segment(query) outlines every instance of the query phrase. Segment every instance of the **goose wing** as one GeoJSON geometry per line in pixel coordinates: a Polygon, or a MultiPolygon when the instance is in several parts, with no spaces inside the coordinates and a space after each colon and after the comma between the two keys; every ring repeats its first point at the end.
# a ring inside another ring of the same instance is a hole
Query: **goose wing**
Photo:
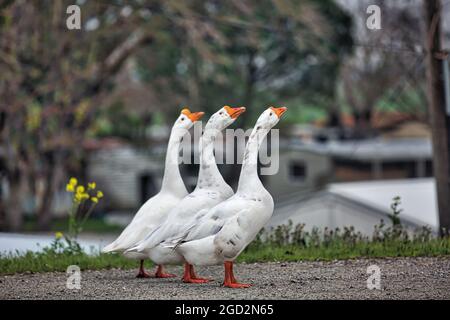
{"type": "Polygon", "coordinates": [[[173,197],[165,197],[160,194],[158,194],[146,202],[138,211],[132,220],[128,225],[121,233],[117,239],[105,247],[102,251],[105,252],[122,251],[134,245],[148,234],[153,232],[159,225],[163,223],[166,218],[165,213],[172,209],[174,201],[173,197]]]}
{"type": "Polygon", "coordinates": [[[206,214],[197,217],[198,219],[192,225],[190,229],[185,232],[184,236],[179,238],[174,241],[166,243],[166,246],[174,248],[183,243],[200,239],[216,234],[220,231],[230,218],[236,215],[242,214],[242,212],[248,209],[242,209],[243,207],[239,200],[231,198],[228,200],[223,202],[209,210],[206,214]]]}

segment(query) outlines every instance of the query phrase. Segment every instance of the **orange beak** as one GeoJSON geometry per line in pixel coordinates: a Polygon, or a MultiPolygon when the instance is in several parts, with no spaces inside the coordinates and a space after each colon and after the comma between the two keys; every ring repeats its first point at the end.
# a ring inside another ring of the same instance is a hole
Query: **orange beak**
{"type": "Polygon", "coordinates": [[[287,111],[287,108],[285,107],[281,107],[277,108],[275,107],[271,107],[271,108],[275,113],[278,117],[279,118],[281,118],[282,114],[287,111]]]}
{"type": "Polygon", "coordinates": [[[228,114],[232,119],[236,119],[238,117],[243,113],[247,110],[246,109],[245,107],[235,107],[235,108],[227,106],[224,106],[225,109],[228,114]]]}
{"type": "Polygon", "coordinates": [[[185,115],[194,123],[200,119],[204,114],[204,112],[196,112],[192,113],[188,108],[185,108],[180,112],[185,115]]]}

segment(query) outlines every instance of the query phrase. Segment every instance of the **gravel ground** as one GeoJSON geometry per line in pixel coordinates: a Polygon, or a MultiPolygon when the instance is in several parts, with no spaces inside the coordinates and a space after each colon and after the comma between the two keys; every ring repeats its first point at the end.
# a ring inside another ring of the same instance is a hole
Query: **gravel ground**
{"type": "MultiPolygon", "coordinates": [[[[0,299],[450,299],[450,257],[444,258],[406,258],[384,259],[365,259],[325,262],[267,263],[239,264],[235,266],[235,273],[238,279],[253,286],[248,289],[232,289],[221,287],[223,273],[222,266],[198,268],[198,274],[215,280],[206,284],[183,284],[178,278],[170,279],[134,279],[135,270],[120,270],[82,271],[81,290],[70,290],[66,288],[67,274],[58,272],[38,274],[23,274],[0,276],[0,299]],[[374,264],[379,265],[381,272],[381,290],[367,290],[367,267],[374,264]]],[[[168,267],[169,271],[181,275],[182,267],[168,267]]]]}

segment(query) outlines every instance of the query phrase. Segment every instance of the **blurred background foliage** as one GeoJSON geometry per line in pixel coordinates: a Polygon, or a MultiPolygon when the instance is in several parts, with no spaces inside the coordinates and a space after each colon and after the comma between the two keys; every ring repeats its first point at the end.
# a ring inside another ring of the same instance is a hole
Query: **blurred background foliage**
{"type": "MultiPolygon", "coordinates": [[[[183,106],[211,113],[224,104],[246,106],[250,112],[236,122],[236,126],[250,127],[261,110],[269,105],[284,105],[290,108],[286,123],[313,122],[324,118],[333,125],[339,125],[339,115],[342,110],[355,114],[357,119],[367,117],[376,105],[389,109],[392,105],[388,95],[401,67],[389,52],[377,59],[383,62],[368,71],[351,60],[356,45],[354,23],[351,16],[332,0],[259,0],[202,1],[150,0],[76,1],[82,12],[82,30],[66,29],[66,8],[75,1],[31,0],[6,0],[0,2],[0,136],[2,147],[2,176],[8,183],[11,196],[0,207],[0,218],[10,231],[20,229],[23,223],[20,209],[23,193],[30,192],[36,195],[38,225],[42,230],[50,226],[52,196],[67,176],[82,172],[86,140],[95,138],[113,136],[138,144],[148,125],[163,125],[171,122],[183,106]],[[371,88],[375,82],[387,84],[375,92],[371,88]]],[[[402,94],[415,105],[421,105],[420,84],[408,88],[402,94]]],[[[408,28],[415,23],[402,12],[402,20],[391,10],[393,29],[396,21],[408,28]]],[[[366,55],[369,60],[373,52],[368,48],[366,55]]],[[[403,37],[404,41],[417,41],[403,37]]],[[[410,60],[402,60],[408,66],[410,60]]]]}

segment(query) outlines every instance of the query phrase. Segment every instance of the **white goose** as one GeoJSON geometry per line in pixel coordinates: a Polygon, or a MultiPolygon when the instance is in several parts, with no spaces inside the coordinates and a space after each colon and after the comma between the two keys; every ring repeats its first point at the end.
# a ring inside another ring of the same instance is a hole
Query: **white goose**
{"type": "MultiPolygon", "coordinates": [[[[197,185],[194,191],[188,195],[171,210],[167,219],[161,227],[150,233],[145,239],[129,250],[131,252],[143,252],[147,254],[149,258],[159,264],[176,264],[185,262],[182,257],[172,249],[161,244],[165,241],[169,241],[183,237],[187,231],[196,223],[196,217],[201,215],[217,204],[225,200],[233,195],[233,190],[224,180],[217,167],[214,154],[214,143],[219,134],[223,130],[235,121],[239,115],[245,111],[245,107],[235,108],[225,106],[211,116],[206,125],[200,141],[200,167],[197,185]]],[[[183,281],[187,283],[201,283],[210,281],[196,276],[192,265],[186,263],[183,281]]]]}
{"type": "Polygon", "coordinates": [[[259,118],[248,140],[241,171],[238,188],[234,196],[210,209],[183,238],[165,245],[169,248],[175,248],[178,253],[182,255],[189,264],[198,265],[210,265],[224,263],[225,269],[225,275],[224,286],[235,288],[245,288],[251,285],[238,283],[233,275],[233,262],[269,220],[272,215],[274,206],[273,199],[260,180],[257,173],[257,161],[259,147],[270,129],[277,124],[281,116],[287,109],[283,107],[279,108],[271,107],[264,111],[259,118]]]}
{"type": "MultiPolygon", "coordinates": [[[[179,150],[181,141],[183,137],[193,124],[203,116],[204,112],[198,112],[192,113],[189,109],[184,108],[172,127],[166,154],[164,175],[160,192],[145,202],[136,214],[130,223],[115,241],[103,248],[102,252],[122,252],[126,257],[140,260],[140,267],[137,277],[142,278],[150,277],[150,274],[145,271],[143,262],[148,257],[144,254],[134,253],[127,253],[123,252],[144,238],[147,234],[161,225],[166,218],[169,211],[188,194],[180,173],[178,163],[179,150]]],[[[172,277],[176,275],[164,273],[163,267],[160,263],[154,276],[160,278],[172,277]]]]}

